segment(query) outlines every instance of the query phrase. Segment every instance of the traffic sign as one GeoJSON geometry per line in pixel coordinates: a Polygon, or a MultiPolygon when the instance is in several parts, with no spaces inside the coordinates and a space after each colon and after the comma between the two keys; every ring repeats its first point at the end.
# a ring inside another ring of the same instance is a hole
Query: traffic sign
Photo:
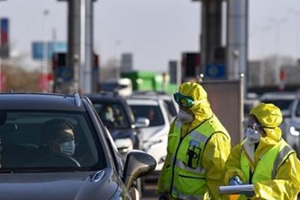
{"type": "Polygon", "coordinates": [[[64,42],[33,42],[32,45],[32,56],[34,60],[42,60],[46,58],[49,60],[51,59],[54,52],[66,52],[67,50],[67,44],[64,42]]]}
{"type": "Polygon", "coordinates": [[[226,78],[226,74],[225,65],[221,64],[207,64],[205,67],[205,76],[206,78],[215,79],[224,79],[226,78]]]}

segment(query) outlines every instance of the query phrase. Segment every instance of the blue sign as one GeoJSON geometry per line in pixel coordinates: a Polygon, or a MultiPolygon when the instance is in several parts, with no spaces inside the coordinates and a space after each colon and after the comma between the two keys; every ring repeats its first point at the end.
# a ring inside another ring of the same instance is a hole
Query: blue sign
{"type": "Polygon", "coordinates": [[[32,45],[32,56],[34,60],[41,60],[45,59],[49,60],[51,59],[54,52],[67,52],[67,43],[63,42],[46,42],[48,43],[42,42],[33,42],[32,45]]]}
{"type": "Polygon", "coordinates": [[[226,78],[226,74],[225,65],[221,64],[207,64],[205,67],[205,77],[212,79],[224,79],[226,78]]]}

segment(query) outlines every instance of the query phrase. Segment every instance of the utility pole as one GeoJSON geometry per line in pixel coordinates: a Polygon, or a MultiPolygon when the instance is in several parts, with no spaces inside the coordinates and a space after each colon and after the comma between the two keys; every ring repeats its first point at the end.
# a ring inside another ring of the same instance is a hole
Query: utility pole
{"type": "Polygon", "coordinates": [[[47,24],[46,20],[48,15],[49,15],[49,10],[45,9],[43,12],[43,28],[42,32],[43,42],[43,51],[42,64],[41,68],[42,67],[41,71],[42,77],[42,85],[43,89],[42,89],[44,93],[46,93],[48,89],[48,86],[46,89],[45,85],[45,81],[48,85],[48,79],[46,80],[46,79],[48,72],[48,45],[46,24],[47,24]]]}
{"type": "Polygon", "coordinates": [[[68,66],[72,68],[73,72],[73,79],[71,85],[68,85],[68,87],[72,88],[76,91],[86,93],[92,93],[92,82],[93,48],[93,2],[97,0],[57,0],[60,1],[67,1],[68,5],[68,47],[67,60],[68,66]]]}

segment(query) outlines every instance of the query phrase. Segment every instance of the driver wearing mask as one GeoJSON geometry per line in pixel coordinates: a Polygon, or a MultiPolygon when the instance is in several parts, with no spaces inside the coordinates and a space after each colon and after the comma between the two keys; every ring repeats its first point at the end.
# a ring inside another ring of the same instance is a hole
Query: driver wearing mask
{"type": "Polygon", "coordinates": [[[80,166],[78,162],[72,157],[75,151],[75,140],[73,128],[73,125],[68,121],[60,119],[56,119],[45,122],[43,128],[43,134],[46,136],[47,140],[47,144],[49,155],[47,159],[53,163],[53,164],[58,166],[62,163],[64,164],[71,163],[75,164],[79,166],[80,166]]]}

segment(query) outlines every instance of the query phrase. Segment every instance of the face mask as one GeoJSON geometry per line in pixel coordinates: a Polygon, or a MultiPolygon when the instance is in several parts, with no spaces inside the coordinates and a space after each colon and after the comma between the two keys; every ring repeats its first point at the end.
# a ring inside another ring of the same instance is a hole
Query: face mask
{"type": "Polygon", "coordinates": [[[258,143],[260,141],[261,135],[258,131],[251,128],[247,128],[245,131],[245,135],[248,140],[249,140],[250,144],[258,143]]]}
{"type": "Polygon", "coordinates": [[[113,121],[113,118],[111,114],[110,113],[106,113],[105,115],[105,119],[109,121],[113,121]]]}
{"type": "Polygon", "coordinates": [[[189,114],[182,110],[181,111],[180,109],[177,115],[177,116],[182,123],[188,123],[192,121],[193,121],[193,116],[190,114],[189,114]]]}
{"type": "Polygon", "coordinates": [[[65,154],[70,156],[74,154],[75,150],[75,145],[74,141],[69,141],[71,142],[67,142],[60,144],[60,146],[61,152],[65,154]]]}

